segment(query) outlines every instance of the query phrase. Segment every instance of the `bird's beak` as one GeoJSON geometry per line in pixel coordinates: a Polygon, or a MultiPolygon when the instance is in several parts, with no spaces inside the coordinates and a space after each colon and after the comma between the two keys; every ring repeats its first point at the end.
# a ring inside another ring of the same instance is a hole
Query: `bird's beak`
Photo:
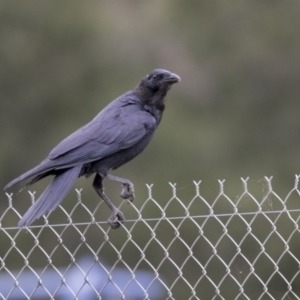
{"type": "Polygon", "coordinates": [[[181,81],[181,79],[177,74],[173,73],[169,73],[169,76],[164,79],[164,82],[172,83],[173,84],[181,81]]]}

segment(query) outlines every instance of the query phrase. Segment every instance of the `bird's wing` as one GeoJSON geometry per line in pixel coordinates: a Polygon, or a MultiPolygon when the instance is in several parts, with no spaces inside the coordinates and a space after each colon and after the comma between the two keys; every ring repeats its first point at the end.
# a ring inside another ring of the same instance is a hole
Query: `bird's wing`
{"type": "Polygon", "coordinates": [[[156,120],[153,115],[142,109],[140,105],[129,103],[130,104],[105,109],[94,119],[89,123],[75,132],[55,147],[50,153],[48,158],[54,162],[57,167],[82,164],[104,158],[121,150],[129,148],[138,142],[151,131],[153,131],[156,125],[156,120]]]}

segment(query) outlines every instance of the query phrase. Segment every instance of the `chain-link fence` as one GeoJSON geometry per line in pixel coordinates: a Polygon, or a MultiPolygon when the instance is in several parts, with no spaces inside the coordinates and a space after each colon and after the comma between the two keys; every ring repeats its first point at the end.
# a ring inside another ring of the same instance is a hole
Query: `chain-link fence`
{"type": "MultiPolygon", "coordinates": [[[[45,225],[36,225],[24,230],[14,227],[20,216],[11,195],[6,194],[8,207],[0,214],[0,299],[192,299],[300,299],[300,234],[299,230],[300,210],[300,195],[298,187],[299,176],[296,176],[295,186],[284,196],[279,196],[273,188],[271,178],[264,178],[263,189],[251,191],[251,180],[242,178],[240,192],[234,196],[229,196],[224,181],[219,181],[219,190],[216,197],[211,200],[204,196],[200,182],[194,182],[194,196],[190,197],[180,196],[175,184],[171,184],[172,198],[167,200],[155,198],[152,194],[153,187],[148,185],[148,198],[143,201],[139,200],[126,207],[136,215],[117,230],[112,230],[105,221],[98,219],[98,212],[103,210],[109,213],[102,202],[96,203],[94,207],[87,207],[82,191],[77,191],[78,200],[70,211],[62,206],[41,222],[45,225]],[[66,219],[65,224],[56,224],[53,220],[58,217],[66,219]]],[[[121,207],[123,211],[127,205],[123,201],[121,207]]],[[[34,194],[30,195],[34,202],[34,194]]]]}

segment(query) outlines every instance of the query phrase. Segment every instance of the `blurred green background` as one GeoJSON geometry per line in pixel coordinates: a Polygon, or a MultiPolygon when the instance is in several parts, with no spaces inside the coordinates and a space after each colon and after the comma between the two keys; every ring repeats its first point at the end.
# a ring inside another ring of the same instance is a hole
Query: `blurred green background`
{"type": "MultiPolygon", "coordinates": [[[[211,203],[219,193],[218,179],[226,179],[226,193],[235,199],[243,192],[240,177],[250,177],[254,194],[261,197],[265,190],[264,176],[273,176],[273,184],[278,194],[283,197],[294,187],[294,177],[299,171],[299,161],[300,143],[298,133],[300,126],[299,110],[300,84],[300,33],[300,1],[261,0],[257,1],[159,1],[13,1],[6,0],[0,2],[0,109],[1,115],[0,182],[2,187],[9,181],[38,164],[58,142],[89,121],[108,103],[121,94],[135,87],[143,76],[155,68],[164,68],[176,73],[181,77],[182,81],[172,87],[167,99],[167,107],[162,121],[151,143],[139,157],[113,173],[128,178],[135,184],[137,207],[147,196],[146,183],[153,184],[153,195],[156,200],[165,203],[171,198],[172,192],[168,182],[176,182],[181,201],[188,203],[195,194],[193,180],[202,181],[202,193],[211,203]]],[[[92,178],[77,180],[75,188],[83,188],[83,201],[88,205],[96,205],[99,201],[91,186],[92,178]]],[[[30,205],[30,196],[24,192],[14,197],[14,206],[22,215],[30,205]]],[[[114,183],[106,182],[107,193],[116,204],[121,203],[119,196],[120,186],[114,183]]],[[[63,205],[70,211],[76,202],[76,192],[70,192],[63,205]]],[[[19,219],[14,214],[2,220],[2,226],[15,226],[19,219]]],[[[47,184],[46,180],[30,188],[40,194],[47,184]]],[[[0,207],[2,212],[7,206],[7,197],[2,193],[0,207]]],[[[127,218],[133,217],[132,208],[121,206],[127,218]]],[[[31,248],[24,232],[20,243],[31,248]]],[[[108,211],[105,207],[100,216],[104,221],[108,216],[108,211]]],[[[66,217],[56,218],[56,222],[66,222],[66,217]]]]}

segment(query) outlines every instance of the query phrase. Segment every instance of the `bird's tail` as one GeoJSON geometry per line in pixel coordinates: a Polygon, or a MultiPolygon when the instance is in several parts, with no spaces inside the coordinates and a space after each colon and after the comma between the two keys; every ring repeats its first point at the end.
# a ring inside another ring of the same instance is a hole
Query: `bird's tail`
{"type": "Polygon", "coordinates": [[[20,227],[28,226],[35,220],[45,214],[55,209],[60,203],[64,198],[71,188],[78,177],[81,170],[81,166],[76,166],[56,175],[53,180],[42,194],[38,199],[28,210],[19,222],[18,225],[20,227]]]}

